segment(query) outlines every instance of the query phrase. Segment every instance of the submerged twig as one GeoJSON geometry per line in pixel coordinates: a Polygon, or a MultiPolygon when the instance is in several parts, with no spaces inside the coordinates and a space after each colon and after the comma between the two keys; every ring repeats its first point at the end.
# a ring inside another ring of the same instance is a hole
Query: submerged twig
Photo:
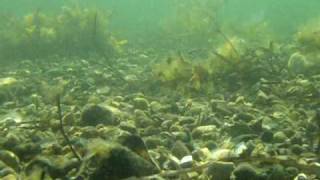
{"type": "Polygon", "coordinates": [[[213,23],[217,32],[221,35],[224,40],[229,44],[231,48],[237,56],[238,57],[240,57],[240,54],[239,53],[230,39],[221,29],[217,22],[216,22],[214,17],[209,13],[207,11],[207,15],[210,20],[211,18],[211,20],[213,23]]]}
{"type": "Polygon", "coordinates": [[[224,61],[222,62],[226,62],[230,64],[231,62],[231,61],[216,51],[214,50],[211,52],[218,57],[224,61]]]}
{"type": "Polygon", "coordinates": [[[238,57],[240,57],[240,55],[230,39],[228,37],[220,28],[217,24],[216,26],[218,27],[216,27],[217,31],[223,38],[230,46],[234,52],[237,56],[238,57]]]}
{"type": "Polygon", "coordinates": [[[60,124],[60,130],[67,144],[70,148],[72,152],[79,162],[83,161],[82,160],[81,158],[77,153],[73,147],[69,139],[64,130],[62,116],[61,104],[60,99],[60,95],[57,95],[56,99],[57,101],[58,117],[60,124]]]}

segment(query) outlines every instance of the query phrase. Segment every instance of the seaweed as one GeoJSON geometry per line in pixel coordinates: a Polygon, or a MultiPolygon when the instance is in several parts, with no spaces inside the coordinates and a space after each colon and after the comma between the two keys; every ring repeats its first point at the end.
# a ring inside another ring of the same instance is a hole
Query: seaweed
{"type": "Polygon", "coordinates": [[[107,13],[93,9],[89,9],[77,7],[69,8],[66,7],[56,14],[46,14],[38,9],[34,11],[34,12],[23,17],[5,16],[1,17],[0,24],[0,39],[2,43],[0,46],[0,60],[5,61],[27,59],[40,59],[55,56],[68,57],[73,56],[85,58],[93,55],[112,57],[117,54],[117,49],[122,48],[122,44],[114,40],[115,38],[110,34],[108,26],[109,16],[107,13]]]}

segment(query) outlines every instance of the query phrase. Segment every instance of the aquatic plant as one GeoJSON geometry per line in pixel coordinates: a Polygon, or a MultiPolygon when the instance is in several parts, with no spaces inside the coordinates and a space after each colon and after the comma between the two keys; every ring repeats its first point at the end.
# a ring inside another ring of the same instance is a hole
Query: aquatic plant
{"type": "Polygon", "coordinates": [[[213,43],[209,41],[216,39],[218,34],[215,28],[217,28],[216,18],[216,14],[223,4],[223,0],[219,0],[189,1],[178,1],[173,1],[174,7],[174,11],[172,15],[165,18],[162,22],[160,26],[160,30],[163,35],[168,37],[172,40],[172,45],[180,47],[189,47],[198,48],[205,47],[211,43],[213,43]]]}
{"type": "Polygon", "coordinates": [[[298,29],[298,31],[295,36],[297,42],[301,48],[302,49],[307,52],[311,52],[314,51],[319,50],[320,46],[320,24],[317,19],[316,21],[311,21],[306,24],[305,24],[298,29]]]}
{"type": "Polygon", "coordinates": [[[163,83],[169,86],[174,88],[178,88],[179,84],[183,82],[187,82],[191,77],[192,68],[192,64],[188,62],[180,55],[181,56],[175,57],[168,57],[165,61],[155,65],[153,71],[154,76],[158,79],[163,83]]]}
{"type": "Polygon", "coordinates": [[[108,24],[108,15],[100,11],[92,9],[85,9],[78,7],[73,8],[63,8],[62,12],[56,17],[56,21],[55,28],[57,32],[57,45],[64,48],[60,49],[62,54],[68,54],[74,55],[87,56],[91,53],[96,53],[102,55],[111,55],[113,50],[111,43],[109,39],[108,24]]]}
{"type": "Polygon", "coordinates": [[[296,44],[297,48],[298,49],[300,54],[305,57],[304,60],[303,66],[305,70],[304,74],[310,75],[317,74],[319,73],[320,63],[320,55],[319,51],[320,47],[320,27],[319,18],[310,21],[300,27],[295,35],[296,44]]]}
{"type": "Polygon", "coordinates": [[[112,36],[108,29],[109,14],[104,11],[100,11],[95,9],[89,9],[77,7],[68,8],[64,7],[58,14],[52,15],[47,15],[38,10],[21,18],[8,16],[2,17],[0,21],[1,26],[0,31],[0,39],[2,43],[0,46],[0,57],[1,61],[6,61],[14,59],[30,59],[43,58],[53,56],[62,56],[64,57],[75,56],[84,58],[96,54],[108,58],[114,56],[117,52],[121,52],[121,48],[127,42],[118,40],[112,36]]]}

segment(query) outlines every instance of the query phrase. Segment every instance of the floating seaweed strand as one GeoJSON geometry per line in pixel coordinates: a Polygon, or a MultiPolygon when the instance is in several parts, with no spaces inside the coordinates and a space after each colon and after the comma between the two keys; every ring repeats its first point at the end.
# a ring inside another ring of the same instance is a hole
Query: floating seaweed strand
{"type": "Polygon", "coordinates": [[[97,28],[98,24],[98,13],[99,12],[95,11],[93,19],[93,24],[92,35],[92,39],[93,45],[95,49],[96,51],[97,49],[97,34],[98,26],[97,28]]]}

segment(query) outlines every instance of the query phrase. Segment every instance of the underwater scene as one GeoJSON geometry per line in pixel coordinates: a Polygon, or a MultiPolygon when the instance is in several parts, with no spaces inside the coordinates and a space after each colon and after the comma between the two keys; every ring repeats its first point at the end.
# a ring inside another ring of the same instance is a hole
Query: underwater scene
{"type": "Polygon", "coordinates": [[[320,0],[315,0],[18,0],[0,0],[0,180],[320,180],[320,0]]]}

